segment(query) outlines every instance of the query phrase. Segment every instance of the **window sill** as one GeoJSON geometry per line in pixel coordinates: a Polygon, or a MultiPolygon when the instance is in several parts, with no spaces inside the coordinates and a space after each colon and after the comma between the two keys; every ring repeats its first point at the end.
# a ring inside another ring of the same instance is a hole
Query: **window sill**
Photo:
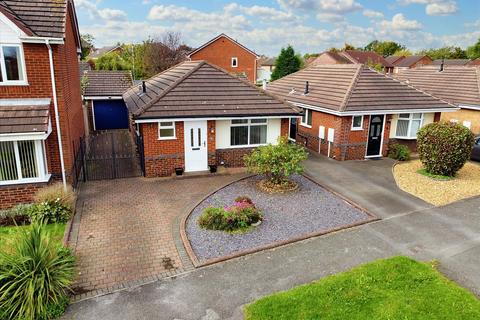
{"type": "Polygon", "coordinates": [[[230,146],[224,149],[228,149],[245,148],[254,148],[256,147],[268,145],[268,143],[264,143],[266,144],[254,144],[244,145],[240,145],[230,146]]]}
{"type": "Polygon", "coordinates": [[[158,138],[159,141],[163,141],[174,140],[178,139],[175,137],[165,137],[163,138],[158,138]]]}
{"type": "Polygon", "coordinates": [[[415,140],[418,138],[414,137],[407,137],[397,136],[392,137],[395,139],[408,140],[415,140]]]}
{"type": "Polygon", "coordinates": [[[4,181],[0,181],[0,187],[7,186],[13,186],[25,184],[26,184],[47,183],[51,178],[51,174],[49,174],[42,178],[25,179],[19,180],[4,181]]]}
{"type": "Polygon", "coordinates": [[[29,86],[29,83],[25,81],[20,81],[16,82],[0,82],[0,86],[29,86]]]}
{"type": "Polygon", "coordinates": [[[361,128],[351,128],[351,131],[362,131],[365,129],[361,128]]]}
{"type": "Polygon", "coordinates": [[[300,127],[301,126],[308,128],[312,128],[312,126],[307,124],[300,123],[300,127]]]}

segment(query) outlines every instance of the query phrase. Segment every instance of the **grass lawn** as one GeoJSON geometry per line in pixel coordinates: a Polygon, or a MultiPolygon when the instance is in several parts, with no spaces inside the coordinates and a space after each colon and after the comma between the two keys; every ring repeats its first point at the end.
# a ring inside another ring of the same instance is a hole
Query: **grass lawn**
{"type": "Polygon", "coordinates": [[[346,272],[330,276],[315,282],[259,299],[245,308],[245,319],[250,320],[273,319],[277,320],[288,319],[324,319],[401,319],[430,320],[435,319],[456,320],[480,319],[480,301],[470,292],[449,280],[437,271],[432,265],[421,263],[406,257],[396,257],[388,259],[381,260],[360,266],[346,272]]]}
{"type": "MultiPolygon", "coordinates": [[[[29,228],[28,224],[27,226],[18,226],[0,227],[0,250],[3,251],[10,250],[10,249],[22,231],[29,228]]],[[[64,224],[47,224],[47,229],[50,233],[53,239],[61,245],[63,238],[66,225],[64,224]]]]}

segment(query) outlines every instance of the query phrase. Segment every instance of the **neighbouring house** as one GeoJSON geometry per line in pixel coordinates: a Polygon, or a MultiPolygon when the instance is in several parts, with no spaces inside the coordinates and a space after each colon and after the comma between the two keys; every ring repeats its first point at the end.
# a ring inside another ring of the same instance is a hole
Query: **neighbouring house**
{"type": "Polygon", "coordinates": [[[129,120],[129,113],[122,96],[133,84],[131,73],[130,71],[91,70],[90,70],[83,74],[84,81],[83,98],[87,111],[86,118],[86,124],[87,132],[102,130],[121,129],[127,129],[130,127],[129,120]]]}
{"type": "Polygon", "coordinates": [[[305,110],[298,126],[296,134],[289,137],[315,151],[338,160],[350,160],[387,156],[389,144],[396,143],[406,144],[415,151],[416,145],[416,135],[419,128],[428,123],[439,121],[441,112],[456,111],[456,107],[431,95],[360,64],[339,64],[335,65],[320,65],[312,66],[282,78],[269,84],[266,91],[283,98],[288,102],[305,110]]]}
{"type": "Polygon", "coordinates": [[[6,0],[0,2],[0,45],[1,49],[0,64],[0,209],[7,208],[19,203],[30,202],[34,193],[52,181],[59,180],[65,184],[74,183],[76,177],[73,173],[75,155],[80,145],[80,140],[84,135],[84,127],[78,62],[81,48],[78,26],[73,0],[6,0]]]}
{"type": "Polygon", "coordinates": [[[454,104],[460,108],[457,112],[451,113],[442,113],[441,119],[449,121],[458,122],[469,128],[476,134],[480,134],[480,67],[458,66],[445,66],[441,69],[440,66],[425,66],[420,68],[401,70],[395,77],[410,84],[435,96],[454,104]]]}
{"type": "Polygon", "coordinates": [[[106,54],[111,53],[120,53],[124,51],[123,47],[119,44],[116,45],[100,47],[102,48],[93,48],[87,57],[87,60],[95,60],[106,54]]]}
{"type": "Polygon", "coordinates": [[[270,81],[272,72],[275,68],[275,66],[276,58],[273,58],[263,57],[258,60],[257,75],[257,83],[263,83],[263,81],[270,81]]]}
{"type": "Polygon", "coordinates": [[[408,69],[422,66],[432,64],[433,60],[426,55],[413,55],[411,56],[390,56],[385,59],[394,66],[393,73],[398,73],[399,70],[404,69],[408,69]]]}
{"type": "Polygon", "coordinates": [[[390,63],[382,56],[375,52],[371,51],[349,50],[344,50],[346,51],[334,52],[328,51],[321,54],[309,64],[311,65],[340,64],[362,64],[373,67],[378,65],[382,68],[385,73],[389,73],[393,72],[394,65],[390,63]]]}
{"type": "Polygon", "coordinates": [[[471,66],[480,66],[480,58],[478,58],[476,59],[471,61],[466,65],[471,66]]]}
{"type": "Polygon", "coordinates": [[[93,69],[91,63],[87,61],[80,61],[79,63],[79,67],[80,77],[82,77],[85,72],[93,69]]]}
{"type": "Polygon", "coordinates": [[[259,57],[256,53],[239,43],[235,40],[224,34],[221,34],[194,50],[187,55],[187,58],[192,61],[203,60],[220,67],[238,77],[245,78],[254,84],[257,78],[257,61],[259,57]]]}
{"type": "Polygon", "coordinates": [[[298,109],[263,91],[249,82],[232,75],[209,62],[203,61],[185,61],[145,81],[144,85],[131,87],[123,96],[136,124],[137,133],[143,137],[143,154],[145,173],[147,177],[169,176],[178,171],[192,172],[209,170],[215,170],[216,166],[236,167],[243,166],[243,156],[256,147],[270,143],[276,143],[279,136],[287,136],[289,131],[289,119],[299,117],[301,113],[298,109]]]}
{"type": "Polygon", "coordinates": [[[435,59],[437,60],[433,60],[432,65],[439,66],[443,64],[445,66],[464,66],[468,65],[471,61],[470,59],[435,59]]]}

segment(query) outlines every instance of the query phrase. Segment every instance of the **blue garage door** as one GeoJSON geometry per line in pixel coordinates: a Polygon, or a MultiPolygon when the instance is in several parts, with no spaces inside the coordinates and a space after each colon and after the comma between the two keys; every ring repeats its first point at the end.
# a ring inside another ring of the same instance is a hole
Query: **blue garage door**
{"type": "Polygon", "coordinates": [[[126,106],[123,100],[94,100],[93,104],[94,106],[94,112],[95,130],[121,129],[125,129],[129,127],[129,122],[128,111],[126,106]]]}

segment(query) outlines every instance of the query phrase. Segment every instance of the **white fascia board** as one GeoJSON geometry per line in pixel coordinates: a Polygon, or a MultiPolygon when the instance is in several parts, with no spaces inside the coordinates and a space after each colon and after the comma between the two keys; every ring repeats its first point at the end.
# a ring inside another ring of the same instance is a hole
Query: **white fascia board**
{"type": "Polygon", "coordinates": [[[443,108],[408,109],[388,110],[353,111],[347,112],[342,112],[316,106],[295,102],[291,101],[287,101],[295,106],[335,115],[340,116],[368,115],[396,114],[405,113],[424,113],[447,112],[454,112],[459,110],[460,108],[457,107],[443,108]]]}
{"type": "Polygon", "coordinates": [[[480,111],[480,105],[469,105],[461,104],[460,103],[459,108],[464,109],[476,110],[480,111]]]}
{"type": "Polygon", "coordinates": [[[49,98],[26,98],[24,99],[0,99],[0,106],[24,106],[43,105],[50,105],[51,103],[51,99],[49,98]]]}
{"type": "Polygon", "coordinates": [[[83,96],[83,99],[86,100],[121,100],[124,98],[121,96],[83,96]]]}
{"type": "Polygon", "coordinates": [[[46,140],[51,132],[49,129],[50,132],[26,133],[18,133],[4,134],[0,134],[0,141],[15,141],[36,140],[46,140]]]}
{"type": "Polygon", "coordinates": [[[298,118],[302,116],[300,115],[298,116],[265,116],[243,117],[213,117],[207,118],[209,117],[203,118],[200,117],[196,118],[169,118],[147,119],[139,119],[135,120],[135,123],[145,123],[170,122],[191,121],[214,120],[226,120],[249,119],[283,119],[298,118]]]}
{"type": "Polygon", "coordinates": [[[20,37],[20,39],[22,42],[23,43],[36,43],[45,44],[45,43],[47,39],[50,44],[64,44],[64,39],[62,38],[39,37],[36,36],[22,36],[24,37],[20,37]]]}

